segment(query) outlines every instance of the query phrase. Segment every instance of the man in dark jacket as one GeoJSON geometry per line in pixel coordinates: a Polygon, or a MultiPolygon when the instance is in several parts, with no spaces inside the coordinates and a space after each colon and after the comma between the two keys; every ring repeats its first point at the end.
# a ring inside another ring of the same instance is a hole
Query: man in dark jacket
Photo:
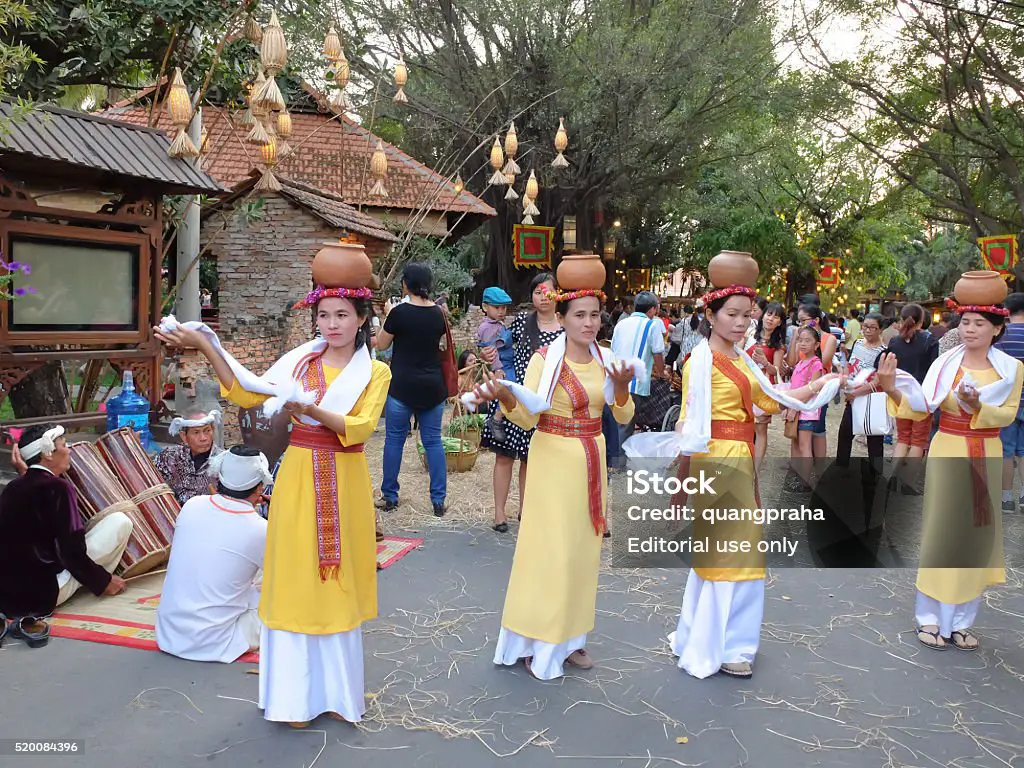
{"type": "Polygon", "coordinates": [[[61,427],[47,424],[26,428],[14,452],[14,464],[22,475],[9,483],[0,496],[0,613],[16,620],[12,628],[15,636],[21,636],[35,645],[46,644],[48,626],[38,619],[49,615],[83,584],[96,595],[113,595],[125,590],[125,581],[111,574],[120,560],[132,530],[132,521],[122,512],[113,512],[100,520],[86,533],[79,513],[75,488],[61,476],[70,467],[70,454],[61,427]]]}

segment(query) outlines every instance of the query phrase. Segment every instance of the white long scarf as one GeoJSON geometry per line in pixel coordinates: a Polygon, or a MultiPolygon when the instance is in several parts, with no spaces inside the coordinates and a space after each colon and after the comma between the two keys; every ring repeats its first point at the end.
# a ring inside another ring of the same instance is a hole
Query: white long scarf
{"type": "MultiPolygon", "coordinates": [[[[702,454],[708,451],[711,438],[711,386],[713,363],[713,353],[706,339],[694,348],[689,359],[686,416],[674,433],[646,433],[635,435],[622,444],[626,455],[633,458],[673,458],[677,455],[689,455],[702,454]]],[[[764,393],[783,406],[797,410],[814,410],[828,403],[838,391],[839,379],[827,381],[812,399],[806,402],[795,399],[774,386],[747,353],[735,346],[735,350],[739,357],[754,375],[764,393]]]]}
{"type": "MultiPolygon", "coordinates": [[[[939,408],[953,389],[953,383],[963,361],[966,346],[962,344],[941,355],[931,364],[922,386],[912,376],[901,371],[897,372],[896,388],[908,399],[909,406],[915,411],[932,413],[939,408]]],[[[990,347],[987,358],[1000,378],[996,381],[977,388],[979,399],[982,403],[995,406],[1004,404],[1012,393],[1018,366],[1017,359],[994,347],[990,347]]],[[[975,384],[968,374],[964,374],[963,381],[970,384],[975,384]]],[[[959,404],[959,397],[954,394],[959,404]]]]}
{"type": "MultiPolygon", "coordinates": [[[[159,325],[162,330],[170,331],[180,327],[201,332],[210,339],[215,349],[229,366],[239,383],[247,391],[271,396],[263,403],[263,414],[269,418],[279,412],[287,402],[297,402],[309,405],[316,401],[315,393],[305,391],[300,380],[305,368],[298,370],[300,363],[309,356],[323,352],[328,345],[324,339],[314,339],[286,353],[262,376],[255,375],[235,360],[222,346],[216,334],[204,323],[192,321],[180,323],[171,315],[164,318],[159,325]]],[[[320,407],[333,413],[347,415],[369,383],[372,375],[372,361],[366,346],[361,346],[346,366],[328,387],[320,402],[320,407]]],[[[305,424],[317,426],[320,422],[304,415],[297,418],[305,424]]]]}
{"type": "MultiPolygon", "coordinates": [[[[541,413],[550,409],[565,357],[567,341],[565,334],[561,334],[548,346],[544,361],[544,365],[536,391],[530,389],[526,386],[505,380],[501,381],[531,414],[541,413]]],[[[605,372],[603,392],[606,405],[612,405],[614,401],[614,383],[608,374],[616,362],[614,355],[607,349],[602,350],[596,343],[591,343],[590,352],[601,364],[605,372]]],[[[635,376],[645,375],[646,369],[642,361],[637,358],[628,358],[618,362],[630,368],[635,376]]],[[[461,399],[464,405],[471,411],[476,409],[481,403],[472,392],[466,392],[461,399]]]]}

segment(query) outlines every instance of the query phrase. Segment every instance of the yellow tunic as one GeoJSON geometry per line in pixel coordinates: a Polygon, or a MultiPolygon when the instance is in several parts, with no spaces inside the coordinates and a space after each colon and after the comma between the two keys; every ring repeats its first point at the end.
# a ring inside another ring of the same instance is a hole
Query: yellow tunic
{"type": "MultiPolygon", "coordinates": [[[[1001,495],[1002,444],[998,436],[984,439],[986,476],[990,499],[993,503],[992,524],[978,527],[973,522],[972,482],[969,472],[967,440],[963,437],[938,431],[929,445],[924,494],[921,551],[924,558],[930,553],[946,552],[953,541],[965,551],[988,552],[988,568],[918,568],[917,590],[941,603],[962,604],[979,597],[987,585],[1005,583],[1005,565],[999,500],[1001,495]],[[949,458],[964,459],[952,463],[949,458]]],[[[971,418],[971,429],[1001,428],[1010,425],[1016,419],[1024,377],[1024,367],[1019,362],[1013,389],[1007,401],[998,406],[984,404],[971,418]]],[[[919,420],[930,418],[930,414],[914,411],[904,396],[898,408],[889,400],[889,410],[895,417],[919,420]]],[[[961,372],[970,374],[980,387],[999,379],[995,369],[975,370],[962,367],[961,372]]],[[[960,415],[958,403],[952,390],[940,406],[943,412],[960,415]]]]}
{"type": "MultiPolygon", "coordinates": [[[[319,572],[312,450],[289,445],[283,457],[271,499],[262,591],[258,616],[269,629],[316,635],[346,632],[377,616],[375,515],[371,482],[365,453],[335,453],[341,548],[341,565],[338,578],[321,581],[319,572]]],[[[345,435],[339,437],[344,447],[364,443],[375,430],[387,397],[392,371],[385,365],[374,360],[370,382],[345,419],[345,435]]],[[[221,394],[242,408],[255,407],[268,398],[244,390],[236,380],[230,390],[221,394]]],[[[341,369],[322,367],[327,385],[337,377],[341,369]]]]}
{"type": "MultiPolygon", "coordinates": [[[[714,481],[715,495],[690,496],[689,505],[695,509],[693,540],[708,540],[712,548],[708,555],[694,554],[694,570],[703,580],[735,582],[765,578],[764,557],[748,553],[722,554],[716,551],[717,542],[734,541],[748,541],[756,553],[756,544],[761,540],[762,526],[752,522],[727,521],[708,523],[701,518],[704,509],[757,509],[754,481],[754,466],[748,444],[742,440],[714,439],[710,440],[708,453],[691,456],[689,474],[697,477],[702,468],[707,475],[716,476],[714,481]]],[[[713,364],[711,383],[711,420],[753,422],[754,414],[746,410],[739,386],[713,364]]],[[[781,405],[764,393],[753,373],[740,358],[732,361],[735,368],[749,380],[752,402],[768,414],[779,413],[781,405]]],[[[686,361],[682,373],[680,422],[686,419],[690,361],[686,361]]]]}
{"type": "MultiPolygon", "coordinates": [[[[502,627],[525,637],[557,645],[593,630],[594,624],[602,535],[596,533],[590,517],[585,452],[581,440],[538,431],[531,438],[523,512],[502,619],[502,627]]],[[[565,364],[577,377],[589,396],[589,416],[600,419],[604,408],[604,372],[598,360],[582,365],[565,359],[565,364]]],[[[555,387],[549,415],[572,418],[573,411],[568,394],[560,384],[555,387]]],[[[505,414],[511,421],[525,430],[534,429],[540,417],[519,406],[505,414]]],[[[525,386],[536,391],[544,365],[544,357],[535,353],[526,371],[525,386]]],[[[602,510],[606,507],[607,475],[604,436],[596,436],[600,465],[602,510]]],[[[612,412],[617,422],[627,424],[634,414],[632,397],[623,407],[612,405],[612,412]]]]}

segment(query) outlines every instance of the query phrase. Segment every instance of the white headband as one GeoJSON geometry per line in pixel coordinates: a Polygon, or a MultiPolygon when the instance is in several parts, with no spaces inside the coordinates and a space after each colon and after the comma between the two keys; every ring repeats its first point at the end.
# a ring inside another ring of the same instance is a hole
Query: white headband
{"type": "Polygon", "coordinates": [[[56,447],[55,443],[58,438],[64,435],[65,431],[63,427],[59,425],[48,430],[38,439],[19,449],[22,458],[27,461],[32,459],[41,454],[45,456],[52,455],[56,447]]]}
{"type": "Polygon", "coordinates": [[[255,456],[240,456],[229,451],[223,451],[212,458],[208,465],[210,471],[217,473],[219,481],[226,488],[233,491],[245,491],[253,488],[259,484],[270,485],[274,479],[270,471],[268,459],[261,453],[255,456]]]}
{"type": "Polygon", "coordinates": [[[168,431],[169,435],[175,436],[183,430],[196,427],[200,427],[215,423],[220,424],[221,420],[221,413],[218,409],[213,409],[204,417],[200,419],[185,419],[181,417],[175,417],[169,426],[168,431]]]}

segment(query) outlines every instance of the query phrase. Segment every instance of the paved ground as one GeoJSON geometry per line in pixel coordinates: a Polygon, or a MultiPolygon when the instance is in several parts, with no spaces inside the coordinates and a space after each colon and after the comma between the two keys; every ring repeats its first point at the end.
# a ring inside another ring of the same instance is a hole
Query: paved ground
{"type": "MultiPolygon", "coordinates": [[[[38,651],[10,642],[0,652],[0,738],[85,739],[84,753],[77,757],[38,758],[27,765],[125,767],[159,765],[390,766],[648,766],[959,766],[1024,766],[1024,602],[1020,572],[1010,572],[1010,585],[989,591],[976,628],[984,646],[979,653],[933,652],[917,644],[912,631],[913,572],[782,569],[770,573],[762,647],[752,681],[716,677],[698,682],[675,668],[663,639],[676,621],[686,573],[682,570],[602,570],[596,629],[588,645],[598,667],[551,683],[536,682],[521,668],[496,668],[491,662],[515,535],[500,536],[458,513],[443,521],[404,510],[386,524],[419,531],[426,543],[380,575],[380,618],[364,629],[369,716],[358,728],[321,718],[305,733],[263,721],[255,705],[258,681],[244,666],[189,663],[156,653],[57,639],[38,651]]],[[[481,477],[479,496],[490,491],[481,477]]]]}

